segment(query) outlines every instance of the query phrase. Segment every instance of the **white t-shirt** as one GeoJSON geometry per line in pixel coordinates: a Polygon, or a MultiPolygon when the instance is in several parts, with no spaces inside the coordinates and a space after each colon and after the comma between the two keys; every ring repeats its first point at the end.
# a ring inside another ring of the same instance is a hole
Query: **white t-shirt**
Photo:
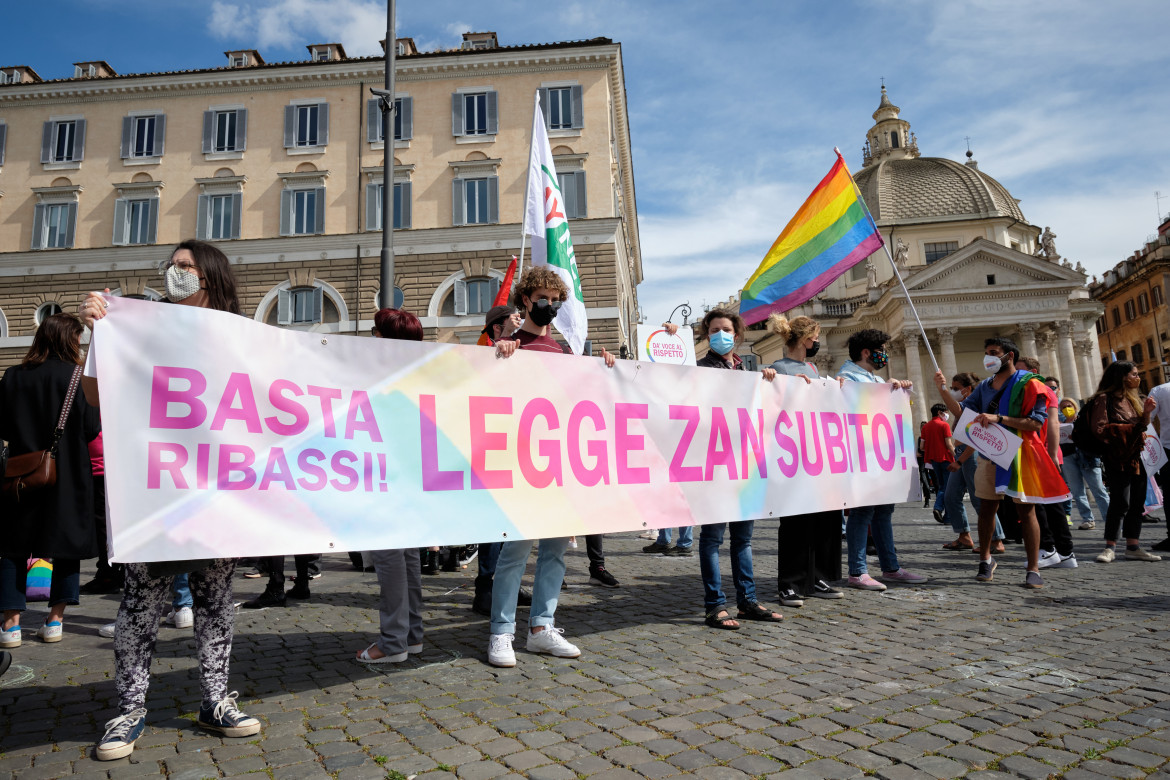
{"type": "Polygon", "coordinates": [[[1154,415],[1158,421],[1161,442],[1164,448],[1170,449],[1170,383],[1165,383],[1154,387],[1148,395],[1158,403],[1154,415]]]}

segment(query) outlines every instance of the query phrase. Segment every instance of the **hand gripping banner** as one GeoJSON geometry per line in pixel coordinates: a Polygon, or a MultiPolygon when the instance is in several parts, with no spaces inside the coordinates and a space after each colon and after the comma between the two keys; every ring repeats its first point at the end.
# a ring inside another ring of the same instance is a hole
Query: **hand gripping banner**
{"type": "Polygon", "coordinates": [[[111,560],[130,562],[398,548],[577,535],[765,518],[909,500],[918,487],[908,394],[888,386],[778,377],[770,384],[757,373],[624,361],[608,370],[600,358],[521,352],[502,360],[489,348],[283,330],[217,311],[114,297],[95,330],[86,374],[98,377],[105,444],[111,560]]]}

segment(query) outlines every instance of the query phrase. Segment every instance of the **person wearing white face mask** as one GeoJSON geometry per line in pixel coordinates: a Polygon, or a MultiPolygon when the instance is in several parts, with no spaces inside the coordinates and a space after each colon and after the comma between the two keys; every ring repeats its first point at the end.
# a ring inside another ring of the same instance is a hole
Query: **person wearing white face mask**
{"type": "MultiPolygon", "coordinates": [[[[171,589],[174,574],[145,563],[125,564],[124,590],[115,629],[115,685],[119,698],[119,716],[109,721],[95,752],[98,760],[112,760],[130,755],[145,729],[145,703],[159,623],[158,614],[171,589]]],[[[261,722],[238,711],[235,693],[227,692],[228,672],[234,627],[234,608],[232,582],[236,559],[228,558],[200,562],[204,566],[188,575],[194,603],[194,627],[200,665],[201,705],[196,724],[230,737],[247,736],[260,732],[261,722]]],[[[218,248],[199,240],[186,240],[176,248],[163,268],[168,303],[240,313],[235,282],[228,259],[218,248]]],[[[79,311],[84,324],[91,328],[115,303],[98,292],[89,292],[79,311]]],[[[100,406],[99,388],[96,377],[96,354],[92,348],[81,385],[88,403],[100,406]]],[[[105,431],[110,440],[119,432],[105,431]]]]}

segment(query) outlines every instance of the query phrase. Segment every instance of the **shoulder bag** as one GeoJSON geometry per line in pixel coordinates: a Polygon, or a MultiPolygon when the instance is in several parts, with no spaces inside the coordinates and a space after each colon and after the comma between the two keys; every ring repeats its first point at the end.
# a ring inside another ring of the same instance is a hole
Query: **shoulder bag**
{"type": "Polygon", "coordinates": [[[4,466],[4,472],[0,490],[7,498],[19,503],[25,493],[36,493],[54,486],[57,482],[56,459],[58,447],[79,386],[82,373],[82,366],[76,366],[73,373],[56,428],[54,430],[51,447],[46,450],[39,450],[16,456],[9,456],[4,466]]]}

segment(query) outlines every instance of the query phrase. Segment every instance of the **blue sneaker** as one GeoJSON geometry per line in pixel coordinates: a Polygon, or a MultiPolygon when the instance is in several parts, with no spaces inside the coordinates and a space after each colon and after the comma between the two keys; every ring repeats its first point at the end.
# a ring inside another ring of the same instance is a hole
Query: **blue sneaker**
{"type": "Polygon", "coordinates": [[[133,751],[135,742],[144,733],[146,710],[141,708],[107,722],[105,733],[96,748],[96,758],[103,761],[123,758],[130,755],[133,751]]]}
{"type": "Polygon", "coordinates": [[[254,735],[261,730],[261,724],[259,720],[241,713],[236,706],[237,692],[233,692],[214,705],[202,705],[199,712],[197,724],[205,728],[217,731],[228,737],[238,737],[254,735]]]}

